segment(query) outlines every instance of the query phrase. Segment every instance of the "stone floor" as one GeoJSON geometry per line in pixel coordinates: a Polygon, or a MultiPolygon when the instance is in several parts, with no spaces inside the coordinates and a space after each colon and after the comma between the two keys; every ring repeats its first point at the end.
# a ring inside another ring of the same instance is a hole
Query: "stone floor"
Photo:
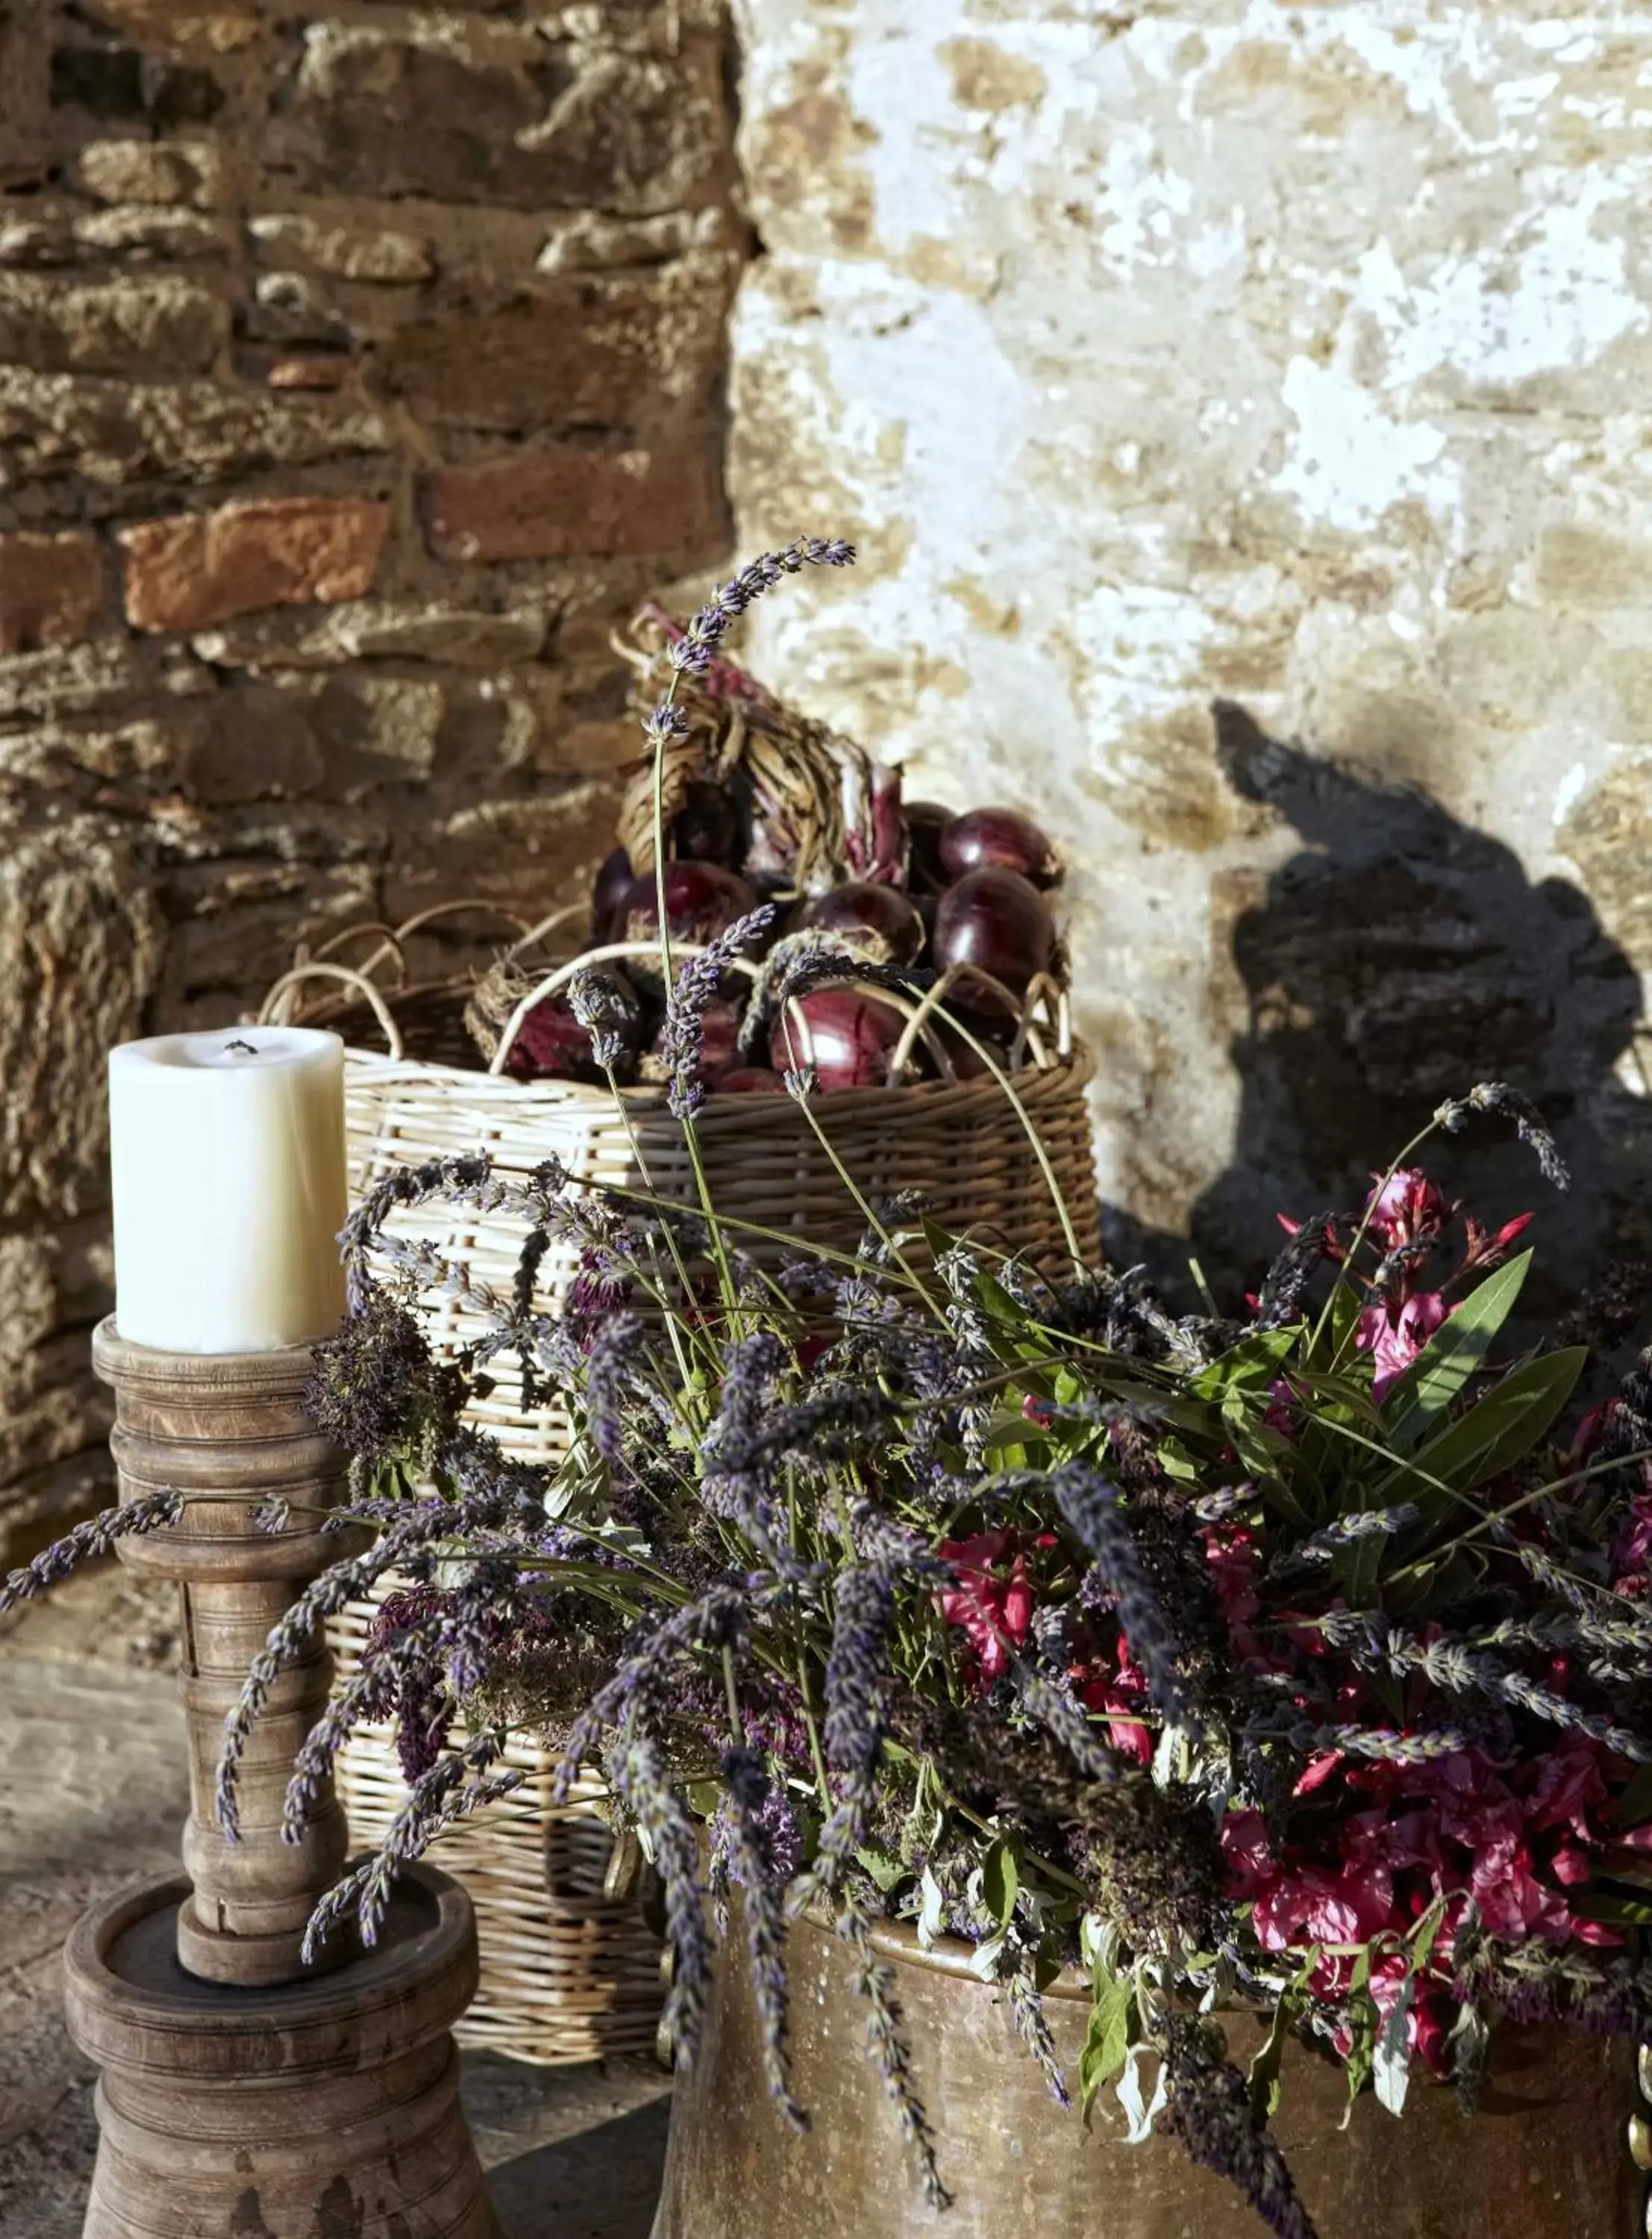
{"type": "MultiPolygon", "coordinates": [[[[89,2068],[68,2040],[60,2012],[60,1951],[78,1914],[123,1881],[175,1866],[187,1800],[180,1715],[171,1672],[176,1650],[170,1588],[156,1589],[110,1565],[86,1573],[44,1601],[0,1622],[0,1732],[6,1755],[0,1773],[0,2239],[77,2239],[96,2141],[89,2068]]],[[[465,2100],[508,2239],[647,2239],[665,2143],[669,2083],[650,2062],[547,2071],[475,2053],[466,2055],[465,2100]]]]}

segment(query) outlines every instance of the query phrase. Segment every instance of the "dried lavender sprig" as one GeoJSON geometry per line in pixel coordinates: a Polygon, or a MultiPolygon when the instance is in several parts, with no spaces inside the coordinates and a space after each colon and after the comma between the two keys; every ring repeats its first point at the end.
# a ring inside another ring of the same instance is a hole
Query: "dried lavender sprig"
{"type": "MultiPolygon", "coordinates": [[[[240,1764],[251,1732],[281,1670],[302,1653],[316,1626],[354,1599],[364,1598],[385,1573],[404,1564],[409,1553],[432,1541],[501,1524],[519,1506],[508,1490],[489,1488],[455,1501],[437,1499],[402,1507],[375,1546],[358,1557],[334,1565],[309,1585],[268,1636],[265,1646],[250,1666],[236,1705],[226,1717],[223,1744],[216,1771],[216,1809],[219,1829],[230,1843],[239,1840],[237,1785],[240,1764]]],[[[462,1432],[451,1442],[451,1450],[461,1453],[476,1434],[462,1432]]],[[[542,1525],[542,1497],[533,1520],[542,1525]]]]}
{"type": "Polygon", "coordinates": [[[76,1526],[20,1568],[11,1571],[0,1588],[0,1613],[38,1597],[71,1574],[83,1561],[110,1554],[121,1539],[141,1536],[179,1521],[186,1505],[183,1495],[173,1488],[155,1490],[108,1508],[76,1526]]]}
{"type": "Polygon", "coordinates": [[[474,1187],[487,1181],[492,1163],[483,1155],[426,1160],[416,1166],[390,1170],[370,1185],[339,1232],[348,1300],[352,1311],[358,1306],[369,1284],[367,1263],[368,1250],[379,1241],[385,1224],[396,1210],[414,1207],[451,1187],[474,1187]]]}
{"type": "Polygon", "coordinates": [[[1393,1672],[1421,1671],[1435,1685],[1461,1694],[1477,1693],[1562,1728],[1582,1733],[1632,1762],[1652,1763],[1652,1742],[1582,1708],[1567,1698],[1448,1639],[1422,1642],[1397,1630],[1390,1630],[1382,1644],[1383,1654],[1393,1672]]]}
{"type": "Polygon", "coordinates": [[[445,1757],[415,1784],[394,1817],[378,1850],[334,1885],[317,1904],[307,1924],[300,1954],[305,1964],[311,1964],[330,1931],[354,1909],[362,1941],[369,1950],[376,1943],[395,1878],[403,1866],[416,1860],[446,1829],[483,1805],[520,1788],[525,1775],[513,1768],[494,1775],[487,1771],[500,1755],[497,1737],[490,1732],[475,1737],[464,1751],[445,1757]]]}
{"type": "Polygon", "coordinates": [[[1099,1472],[1083,1462],[1065,1463],[1051,1474],[1050,1484],[1063,1517],[1098,1566],[1115,1602],[1119,1624],[1142,1671],[1152,1704],[1197,1740],[1203,1737],[1203,1721],[1185,1698],[1176,1672],[1178,1646],[1147,1578],[1138,1548],[1124,1517],[1119,1492],[1099,1472]]]}
{"type": "Polygon", "coordinates": [[[724,1751],[720,1769],[725,1794],[723,1815],[733,1866],[742,1890],[750,1971],[762,2042],[765,2075],[770,2097],[793,2129],[806,2129],[808,2122],[791,2091],[788,2042],[788,1989],[785,1963],[786,1929],[781,1890],[763,1817],[772,1788],[771,1774],[759,1752],[738,1744],[724,1751]]]}
{"type": "Polygon", "coordinates": [[[838,1890],[854,1853],[865,1842],[886,1718],[889,1676],[887,1652],[894,1605],[892,1574],[885,1562],[855,1562],[846,1567],[836,1583],[832,1643],[826,1667],[823,1739],[826,1762],[840,1777],[835,1806],[821,1830],[814,1859],[792,1887],[787,1907],[794,1915],[838,1890]]]}
{"type": "Polygon", "coordinates": [[[1345,1549],[1370,1538],[1392,1537],[1418,1522],[1420,1512],[1414,1503],[1404,1502],[1383,1508],[1348,1511],[1275,1558],[1269,1568],[1277,1576],[1295,1568],[1330,1562],[1345,1549]]]}
{"type": "Polygon", "coordinates": [[[839,934],[821,928],[809,927],[783,936],[769,949],[750,992],[737,1040],[740,1051],[747,1056],[767,1041],[774,1020],[788,1002],[819,987],[854,980],[894,992],[906,992],[925,975],[878,961],[839,934]]]}
{"type": "MultiPolygon", "coordinates": [[[[360,1667],[345,1687],[331,1698],[322,1716],[312,1727],[295,1759],[284,1796],[281,1834],[282,1841],[292,1845],[301,1843],[323,1787],[330,1780],[337,1754],[359,1724],[387,1717],[399,1698],[415,1649],[412,1642],[405,1658],[391,1650],[360,1667]]],[[[424,1643],[419,1641],[416,1652],[423,1653],[424,1643]]]]}
{"type": "Polygon", "coordinates": [[[488,1314],[502,1314],[508,1311],[507,1304],[488,1285],[474,1276],[466,1261],[448,1259],[428,1239],[409,1239],[384,1234],[376,1239],[371,1249],[421,1291],[488,1314]]]}
{"type": "Polygon", "coordinates": [[[1055,2047],[1036,1972],[1036,1951],[1024,1944],[1018,1944],[1012,1966],[997,1978],[1004,1985],[1017,2030],[1039,2069],[1052,2098],[1064,2111],[1071,2111],[1071,2099],[1055,2047]]]}
{"type": "Polygon", "coordinates": [[[900,2010],[894,1996],[895,1970],[878,1958],[871,1940],[870,1923],[861,1901],[847,1885],[839,1892],[833,1916],[834,1930],[853,1953],[851,1988],[866,2003],[866,2038],[888,2096],[896,2108],[907,2143],[918,2160],[926,2202],[938,2211],[949,2207],[952,2197],[939,2178],[933,2131],[914,2084],[900,2010]]]}
{"type": "Polygon", "coordinates": [[[728,628],[758,597],[788,575],[799,573],[806,565],[839,567],[854,564],[855,547],[844,540],[799,536],[778,550],[760,554],[714,590],[709,601],[699,609],[667,651],[672,668],[694,675],[705,673],[728,628]]]}
{"type": "Polygon", "coordinates": [[[1297,1319],[1306,1292],[1317,1271],[1332,1254],[1331,1250],[1339,1216],[1330,1211],[1322,1211],[1299,1225],[1267,1271],[1258,1297],[1255,1326],[1266,1330],[1283,1328],[1297,1319]]]}
{"type": "Polygon", "coordinates": [[[656,1744],[639,1730],[635,1718],[605,1758],[605,1771],[615,1797],[641,1830],[661,1884],[667,1935],[675,1957],[672,1984],[661,2024],[673,2046],[678,2067],[691,2067],[702,2032],[711,1970],[711,1946],[697,1875],[697,1847],[693,1826],[656,1744]]]}
{"type": "Polygon", "coordinates": [[[589,1037],[594,1063],[606,1071],[617,1071],[630,1058],[637,1043],[640,1013],[640,1001],[629,980],[620,973],[586,966],[572,974],[564,990],[570,1011],[589,1037]]]}
{"type": "Polygon", "coordinates": [[[554,1780],[552,1801],[558,1805],[567,1803],[582,1765],[594,1752],[603,1732],[629,1719],[636,1704],[680,1656],[736,1643],[761,1594],[760,1587],[744,1593],[731,1585],[717,1584],[663,1619],[620,1664],[568,1729],[554,1780]]]}
{"type": "Polygon", "coordinates": [[[1189,2016],[1168,2014],[1155,2033],[1164,2059],[1167,2103],[1160,2124],[1164,2133],[1178,2139],[1194,2162],[1231,2181],[1277,2239],[1315,2239],[1315,2232],[1279,2147],[1256,2119],[1245,2077],[1224,2056],[1210,2026],[1189,2016]]]}
{"type": "Polygon", "coordinates": [[[1561,1192],[1569,1189],[1569,1173],[1540,1111],[1531,1100],[1506,1082],[1479,1083],[1464,1098],[1448,1100],[1436,1109],[1433,1119],[1446,1133],[1458,1133],[1473,1113],[1489,1113],[1513,1120],[1519,1139],[1534,1153],[1544,1178],[1561,1192]]]}
{"type": "Polygon", "coordinates": [[[1315,1725],[1304,1721],[1293,1724],[1287,1733],[1291,1746],[1307,1756],[1333,1751],[1401,1764],[1418,1764],[1464,1752],[1470,1747],[1470,1737],[1459,1729],[1444,1728],[1406,1735],[1390,1728],[1363,1728],[1350,1724],[1315,1725]]]}
{"type": "Polygon", "coordinates": [[[624,1438],[621,1410],[646,1335],[640,1317],[631,1312],[613,1312],[602,1318],[591,1339],[587,1372],[585,1421],[594,1445],[612,1471],[619,1468],[623,1459],[624,1438]]]}
{"type": "Polygon", "coordinates": [[[1018,1695],[1029,1715],[1065,1750],[1086,1779],[1102,1785],[1114,1786],[1119,1778],[1118,1764],[1065,1678],[1056,1679],[1017,1658],[1011,1670],[1018,1695]]]}
{"type": "Polygon", "coordinates": [[[667,999],[660,1054],[669,1073],[667,1100],[671,1111],[679,1118],[691,1118],[704,1100],[703,1043],[705,1013],[726,972],[759,941],[776,915],[775,905],[765,903],[738,919],[680,966],[667,999]]]}

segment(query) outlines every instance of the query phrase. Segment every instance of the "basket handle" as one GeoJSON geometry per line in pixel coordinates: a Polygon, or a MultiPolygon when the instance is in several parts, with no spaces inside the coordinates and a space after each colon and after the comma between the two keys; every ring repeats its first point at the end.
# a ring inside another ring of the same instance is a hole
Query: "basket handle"
{"type": "Polygon", "coordinates": [[[290,1024],[292,1007],[287,999],[306,980],[322,978],[347,985],[366,1000],[384,1034],[390,1060],[400,1062],[405,1053],[401,1034],[381,991],[362,973],[336,963],[315,961],[296,967],[286,973],[269,990],[257,1018],[258,1024],[290,1024]]]}
{"type": "MultiPolygon", "coordinates": [[[[588,950],[559,966],[534,983],[519,1000],[508,1019],[488,1069],[490,1076],[501,1075],[524,1021],[541,1001],[554,993],[576,973],[596,963],[643,954],[660,955],[662,945],[656,941],[631,941],[605,944],[588,950]]],[[[700,954],[705,944],[672,941],[672,958],[687,958],[700,954]]],[[[758,968],[744,958],[730,959],[730,968],[746,972],[754,981],[758,968]]]]}
{"type": "Polygon", "coordinates": [[[430,906],[405,920],[396,930],[395,936],[401,941],[441,919],[471,912],[490,914],[521,936],[526,932],[527,921],[518,911],[487,899],[472,897],[453,900],[430,906]]]}
{"type": "Polygon", "coordinates": [[[518,938],[505,953],[513,960],[539,944],[548,934],[573,919],[587,917],[587,907],[581,903],[562,905],[533,925],[522,928],[518,938]]]}
{"type": "Polygon", "coordinates": [[[377,948],[354,968],[371,978],[387,955],[395,961],[399,982],[406,983],[406,960],[396,930],[381,920],[367,920],[342,930],[313,950],[300,947],[295,953],[295,967],[298,968],[337,959],[339,953],[348,944],[375,934],[380,936],[377,948]]]}

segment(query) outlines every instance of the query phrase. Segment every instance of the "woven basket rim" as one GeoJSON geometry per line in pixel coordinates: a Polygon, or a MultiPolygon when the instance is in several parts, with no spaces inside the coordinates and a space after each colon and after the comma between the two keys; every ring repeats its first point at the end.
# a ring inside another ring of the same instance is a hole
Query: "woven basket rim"
{"type": "MultiPolygon", "coordinates": [[[[614,1108],[616,1093],[607,1086],[563,1080],[521,1080],[504,1075],[411,1057],[390,1058],[387,1053],[346,1043],[345,1057],[357,1081],[381,1086],[416,1084],[461,1092],[469,1097],[567,1110],[570,1106],[595,1112],[614,1108]]],[[[977,1101],[984,1107],[1006,1101],[998,1080],[989,1076],[967,1081],[929,1080],[820,1092],[831,1113],[849,1119],[888,1109],[891,1098],[905,1099],[908,1110],[924,1105],[952,1117],[977,1101]]],[[[1070,1055],[1046,1066],[1027,1066],[1007,1076],[1020,1098],[1037,1100],[1052,1093],[1054,1085],[1084,1086],[1094,1076],[1094,1060],[1085,1042],[1075,1036],[1070,1055]]],[[[725,1122],[745,1112],[756,1127],[793,1110],[791,1098],[707,1090],[700,1116],[713,1105],[725,1122]]],[[[647,1113],[668,1112],[667,1091],[661,1086],[640,1085],[618,1089],[618,1100],[628,1110],[647,1113]]]]}

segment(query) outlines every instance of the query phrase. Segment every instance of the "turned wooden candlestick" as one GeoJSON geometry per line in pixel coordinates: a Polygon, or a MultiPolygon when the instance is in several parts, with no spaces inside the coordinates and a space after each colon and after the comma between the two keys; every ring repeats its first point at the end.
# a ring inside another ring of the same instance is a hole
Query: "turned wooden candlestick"
{"type": "Polygon", "coordinates": [[[395,1890],[373,1950],[336,1934],[309,1968],[299,1950],[309,1913],[346,1864],[348,1828],[329,1784],[313,1797],[302,1841],[281,1841],[282,1805],[295,1754],[327,1701],[332,1665],[319,1631],[283,1664],[241,1762],[239,1843],[225,1840],[213,1803],[225,1715],[237,1701],[250,1664],[303,1586],[352,1544],[320,1526],[343,1484],[343,1460],[311,1427],[299,1403],[312,1358],[305,1349],[235,1357],[171,1354],[130,1343],[106,1321],[94,1336],[94,1361],[117,1399],[112,1445],[123,1500],[171,1487],[189,1500],[180,1521],[118,1544],[129,1566],[179,1581],[192,1804],[182,1846],[188,1879],[166,1876],[122,1891],[83,1917],[65,1948],[65,2009],[73,2038],[98,2064],[99,2149],[83,2239],[500,2239],[459,2096],[459,2063],[450,2030],[474,1992],[478,1975],[474,1913],[459,1885],[424,1865],[408,1870],[395,1890]],[[275,1531],[260,1529],[259,1514],[272,1499],[292,1503],[291,1517],[275,1531]]]}
{"type": "MultiPolygon", "coordinates": [[[[238,1791],[241,1839],[231,1844],[217,1824],[213,1791],[227,1715],[236,1704],[252,1662],[300,1591],[350,1545],[320,1525],[342,1490],[346,1464],[305,1417],[300,1398],[312,1363],[307,1348],[233,1356],[172,1354],[129,1342],[106,1320],[94,1335],[94,1365],[116,1392],[116,1420],[110,1438],[123,1501],[172,1487],[189,1500],[179,1523],[119,1542],[119,1556],[131,1569],[177,1580],[182,1601],[182,1687],[187,1718],[191,1805],[182,1850],[193,1892],[178,1916],[179,1959],[190,1972],[210,1981],[252,1985],[293,1982],[309,1973],[299,1956],[304,1927],[317,1901],[337,1879],[348,1850],[348,1827],[329,1782],[313,1802],[301,1842],[282,1841],[282,1800],[295,1755],[329,1696],[331,1658],[319,1629],[278,1675],[242,1759],[238,1791]],[[277,1531],[260,1529],[258,1514],[272,1498],[292,1503],[292,1518],[277,1531]]],[[[349,1954],[348,1938],[331,1938],[315,1965],[336,1964],[349,1954]]]]}

